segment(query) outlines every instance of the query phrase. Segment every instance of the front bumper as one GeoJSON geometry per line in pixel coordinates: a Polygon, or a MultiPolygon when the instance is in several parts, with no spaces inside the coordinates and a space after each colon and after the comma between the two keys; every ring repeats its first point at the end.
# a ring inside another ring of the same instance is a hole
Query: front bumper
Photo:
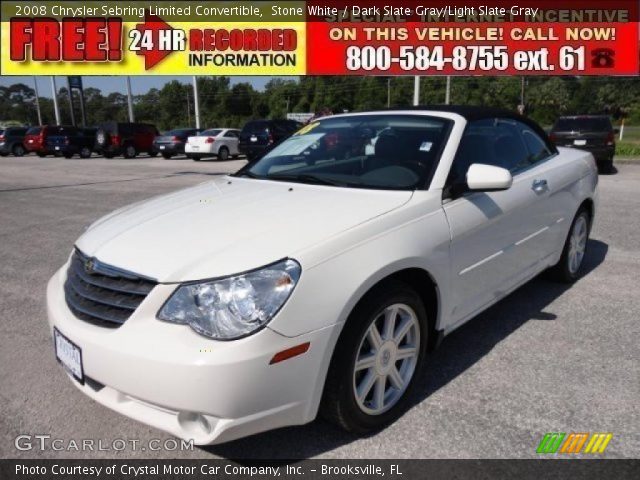
{"type": "Polygon", "coordinates": [[[82,349],[82,361],[86,380],[84,386],[72,379],[73,383],[84,393],[100,403],[125,415],[185,439],[193,439],[196,444],[220,443],[278,427],[307,423],[315,418],[326,371],[326,353],[335,340],[336,328],[330,327],[292,338],[286,337],[266,328],[251,336],[236,341],[220,342],[198,335],[187,326],[170,324],[156,319],[155,314],[174,289],[174,285],[157,285],[125,324],[116,329],[99,327],[76,318],[67,307],[64,297],[63,286],[66,276],[66,265],[51,278],[47,290],[47,308],[50,327],[55,327],[82,349]],[[274,365],[268,364],[276,352],[310,341],[310,349],[304,354],[274,365]]]}

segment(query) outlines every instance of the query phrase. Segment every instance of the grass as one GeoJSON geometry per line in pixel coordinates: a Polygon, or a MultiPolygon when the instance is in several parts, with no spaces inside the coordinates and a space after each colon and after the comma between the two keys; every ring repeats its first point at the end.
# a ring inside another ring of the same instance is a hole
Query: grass
{"type": "Polygon", "coordinates": [[[640,157],[640,126],[625,126],[623,140],[617,142],[616,149],[616,156],[625,157],[640,157]]]}

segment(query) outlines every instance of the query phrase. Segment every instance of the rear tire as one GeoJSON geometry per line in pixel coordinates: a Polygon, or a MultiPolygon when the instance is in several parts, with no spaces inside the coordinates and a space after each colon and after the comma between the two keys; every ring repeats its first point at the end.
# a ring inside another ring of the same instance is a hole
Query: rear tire
{"type": "Polygon", "coordinates": [[[79,156],[82,158],[90,158],[92,153],[91,149],[88,147],[82,147],[79,153],[79,156]]]}
{"type": "Polygon", "coordinates": [[[228,160],[229,156],[229,151],[227,147],[222,146],[221,148],[220,146],[217,156],[218,160],[224,161],[228,160]]]}
{"type": "Polygon", "coordinates": [[[408,406],[412,390],[424,371],[429,329],[425,307],[417,293],[405,284],[393,281],[385,283],[371,290],[359,303],[350,316],[337,343],[330,365],[321,404],[321,416],[351,433],[365,434],[383,428],[401,416],[408,406]]]}
{"type": "Polygon", "coordinates": [[[162,153],[162,156],[163,158],[168,160],[168,159],[172,158],[173,155],[168,153],[162,153]]]}
{"type": "Polygon", "coordinates": [[[137,152],[134,146],[132,145],[125,145],[123,154],[124,158],[131,159],[135,158],[137,154],[137,152]]]}
{"type": "Polygon", "coordinates": [[[148,154],[150,157],[156,157],[158,154],[159,153],[155,151],[152,151],[148,152],[148,154]]]}
{"type": "Polygon", "coordinates": [[[613,163],[613,157],[612,157],[601,163],[598,165],[599,169],[599,173],[606,174],[612,174],[614,170],[613,163]]]}
{"type": "Polygon", "coordinates": [[[13,155],[17,157],[24,156],[25,152],[25,148],[21,145],[19,144],[17,144],[13,146],[12,151],[13,155]]]}
{"type": "Polygon", "coordinates": [[[570,284],[574,282],[580,277],[586,254],[591,224],[590,214],[586,208],[582,207],[577,213],[573,221],[563,248],[563,251],[559,262],[551,268],[549,272],[552,278],[557,281],[570,284]]]}
{"type": "Polygon", "coordinates": [[[47,157],[46,156],[46,154],[41,152],[37,152],[37,155],[41,158],[47,157]]]}

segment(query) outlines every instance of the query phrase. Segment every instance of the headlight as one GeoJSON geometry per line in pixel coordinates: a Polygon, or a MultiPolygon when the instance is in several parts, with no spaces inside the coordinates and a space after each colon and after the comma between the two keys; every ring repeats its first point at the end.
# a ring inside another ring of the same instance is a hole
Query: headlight
{"type": "Polygon", "coordinates": [[[284,304],[289,297],[300,277],[301,267],[296,261],[288,259],[248,273],[200,283],[186,284],[179,287],[159,311],[158,319],[179,324],[187,324],[195,331],[208,337],[221,340],[231,340],[246,336],[256,331],[268,323],[284,304]]]}

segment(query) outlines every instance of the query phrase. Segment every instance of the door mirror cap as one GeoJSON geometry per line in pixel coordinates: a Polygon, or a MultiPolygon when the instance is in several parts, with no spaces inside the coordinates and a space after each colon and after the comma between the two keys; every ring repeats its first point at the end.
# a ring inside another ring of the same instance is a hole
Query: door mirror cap
{"type": "Polygon", "coordinates": [[[466,177],[468,188],[473,191],[500,191],[509,189],[512,185],[513,179],[509,170],[499,167],[485,164],[475,163],[470,166],[467,172],[466,177]]]}

